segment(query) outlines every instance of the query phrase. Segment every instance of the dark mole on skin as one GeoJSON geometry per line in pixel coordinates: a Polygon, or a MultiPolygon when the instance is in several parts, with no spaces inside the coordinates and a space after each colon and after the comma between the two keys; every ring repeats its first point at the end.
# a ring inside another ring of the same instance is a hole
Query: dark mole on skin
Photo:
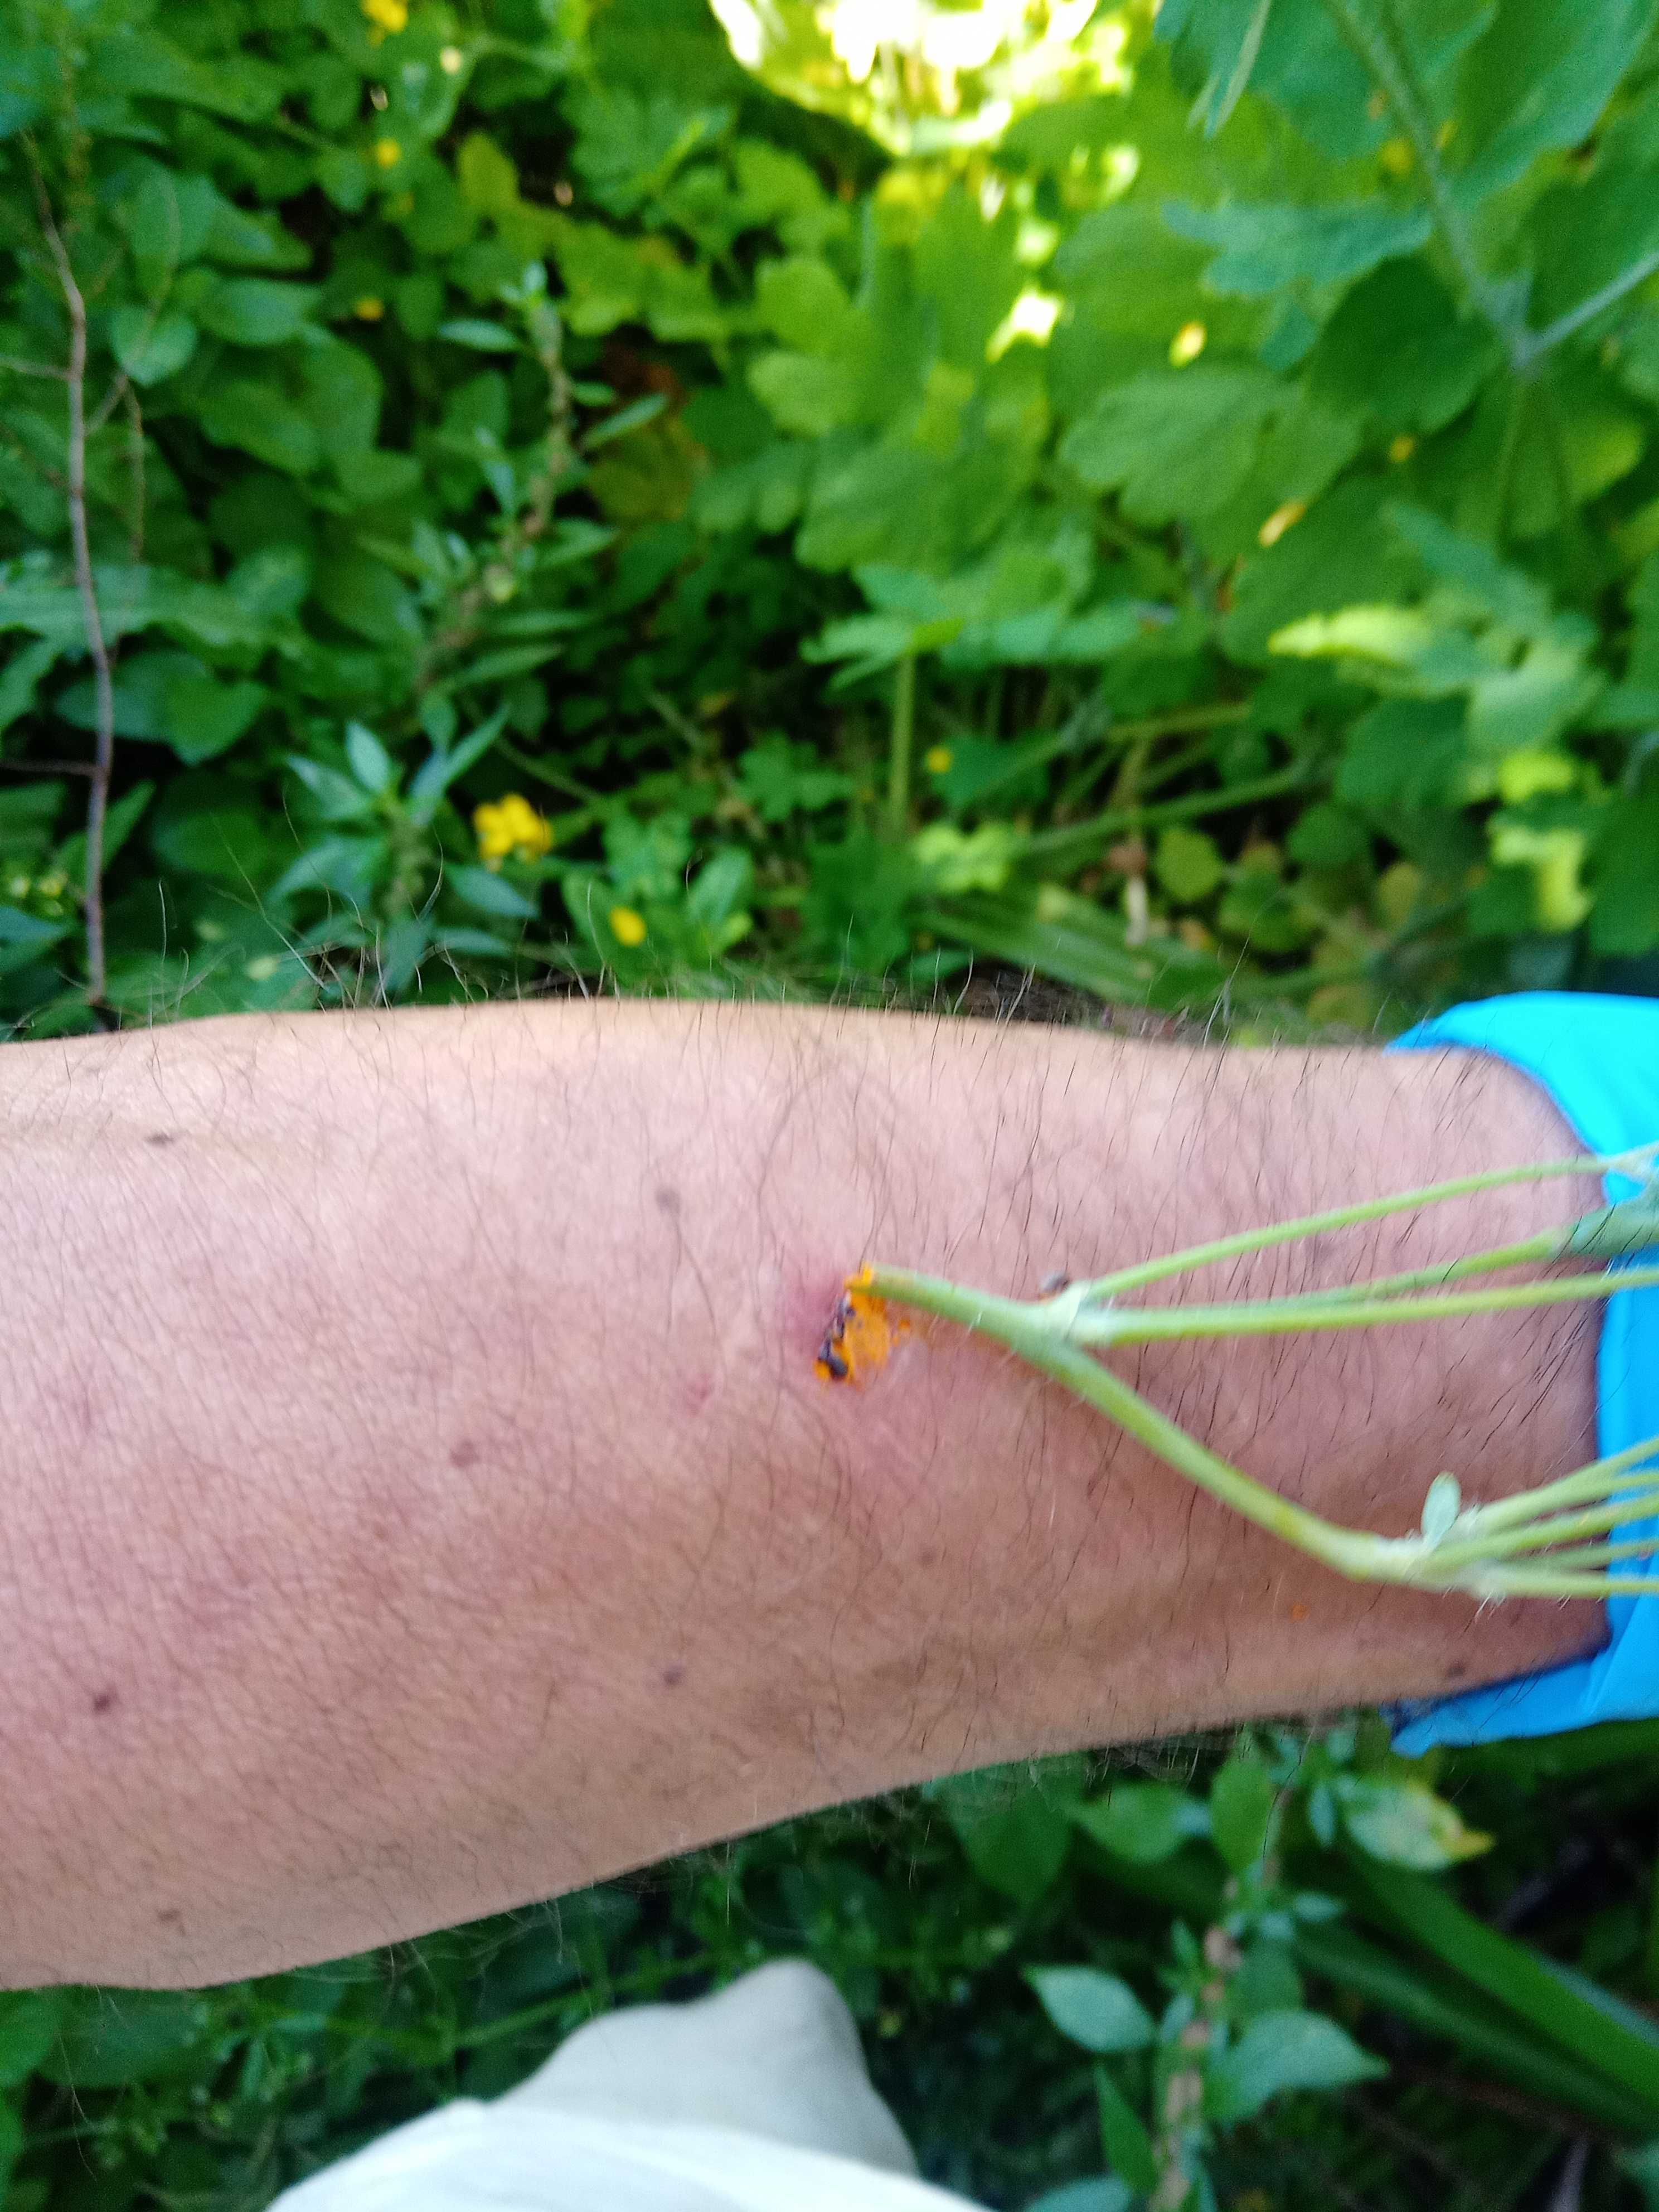
{"type": "Polygon", "coordinates": [[[95,1692],[91,1700],[91,1710],[94,1715],[103,1715],[112,1711],[118,1702],[117,1691],[113,1688],[106,1688],[95,1692]]]}
{"type": "Polygon", "coordinates": [[[664,1686],[670,1688],[677,1687],[682,1684],[685,1677],[686,1669],[683,1662],[672,1662],[662,1670],[661,1680],[664,1686]]]}
{"type": "Polygon", "coordinates": [[[479,1456],[479,1448],[473,1441],[463,1438],[458,1441],[452,1449],[449,1455],[451,1465],[459,1469],[465,1469],[475,1465],[479,1456]]]}
{"type": "Polygon", "coordinates": [[[678,1190],[669,1186],[658,1187],[654,1194],[654,1202],[660,1211],[672,1216],[678,1216],[681,1208],[681,1196],[678,1190]]]}
{"type": "Polygon", "coordinates": [[[149,1134],[145,1140],[150,1146],[161,1147],[169,1146],[177,1140],[172,1133],[163,1132],[157,1132],[149,1134]]]}
{"type": "Polygon", "coordinates": [[[159,1923],[162,1924],[175,1927],[182,1926],[183,1915],[179,1908],[167,1908],[159,1910],[156,1917],[159,1923]]]}

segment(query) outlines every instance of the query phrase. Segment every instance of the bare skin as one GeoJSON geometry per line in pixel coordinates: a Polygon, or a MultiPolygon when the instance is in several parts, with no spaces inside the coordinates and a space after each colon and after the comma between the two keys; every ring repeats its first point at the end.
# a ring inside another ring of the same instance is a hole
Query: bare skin
{"type": "MultiPolygon", "coordinates": [[[[1027,1296],[1051,1270],[1083,1274],[1262,1220],[1485,1167],[1571,1153],[1573,1140],[1542,1095],[1499,1064],[1468,1055],[1196,1052],[1065,1030],[659,1003],[234,1020],[0,1053],[8,1453],[0,1510],[0,1737],[9,1819],[0,1869],[0,1981],[191,1985],[334,1955],[550,1894],[813,1807],[988,1761],[1496,1680],[1595,1646],[1599,1607],[1468,1601],[1346,1584],[1228,1516],[1060,1393],[963,1335],[915,1334],[863,1389],[820,1381],[812,1358],[844,1273],[874,1255],[1027,1296]]],[[[1484,1498],[1565,1472],[1592,1452],[1594,1315],[1561,1308],[1352,1336],[1149,1349],[1126,1372],[1212,1444],[1326,1515],[1402,1532],[1443,1466],[1484,1498]]],[[[1252,1291],[1416,1264],[1572,1218],[1597,1195],[1576,1180],[1504,1192],[1253,1261],[1228,1278],[1252,1291]]]]}

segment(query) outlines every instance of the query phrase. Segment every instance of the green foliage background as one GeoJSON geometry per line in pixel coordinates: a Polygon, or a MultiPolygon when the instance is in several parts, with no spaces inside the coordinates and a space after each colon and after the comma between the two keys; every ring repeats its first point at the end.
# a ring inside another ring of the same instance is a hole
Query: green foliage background
{"type": "MultiPolygon", "coordinates": [[[[975,46],[968,9],[930,8],[915,51],[857,52],[800,3],[686,0],[0,0],[0,1021],[30,1036],[190,1014],[591,988],[933,997],[987,965],[1254,1032],[1395,1029],[1427,1003],[1516,986],[1651,989],[1659,973],[1659,40],[1652,0],[1166,0],[1161,12],[1033,7],[975,46]]],[[[596,2004],[702,1985],[776,1950],[809,1952],[838,1974],[930,2173],[1005,2206],[1075,2180],[1070,2212],[1111,2212],[1184,2172],[1194,2203],[1523,2203],[1570,2138],[1594,2143],[1585,2202],[1657,2202],[1659,1733],[1639,1729],[1454,1760],[1438,1776],[1490,1849],[1369,1730],[1183,1754],[1180,1790],[1064,1766],[811,1822],[550,1911],[377,1959],[194,1998],[79,1992],[0,2002],[0,2192],[15,2208],[248,2204],[439,2095],[504,2087],[596,2004]]]]}

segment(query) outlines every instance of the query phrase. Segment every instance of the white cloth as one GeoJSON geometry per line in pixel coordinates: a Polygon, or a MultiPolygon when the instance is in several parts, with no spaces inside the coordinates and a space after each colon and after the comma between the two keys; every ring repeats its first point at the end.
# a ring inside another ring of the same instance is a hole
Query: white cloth
{"type": "Polygon", "coordinates": [[[893,2115],[870,2083],[852,2017],[829,1979],[803,1962],[779,1961],[757,1970],[713,1996],[684,2005],[638,2007],[603,2016],[576,2031],[533,2076],[492,2104],[461,2099],[398,2130],[283,2194],[271,2212],[975,2212],[966,2201],[916,2180],[914,2156],[893,2115]]]}

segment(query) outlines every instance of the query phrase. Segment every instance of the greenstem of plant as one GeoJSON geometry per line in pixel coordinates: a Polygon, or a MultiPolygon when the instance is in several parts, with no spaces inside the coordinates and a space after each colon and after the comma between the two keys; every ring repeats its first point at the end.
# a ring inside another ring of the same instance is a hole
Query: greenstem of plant
{"type": "Polygon", "coordinates": [[[1333,1522],[1292,1503],[1200,1443],[1095,1356],[1120,1346],[1174,1340],[1310,1333],[1416,1322],[1600,1297],[1659,1284],[1659,1264],[1632,1264],[1637,1255],[1659,1249],[1659,1143],[1590,1161],[1566,1160],[1479,1174],[1234,1235],[1022,1302],[880,1264],[859,1279],[873,1296],[958,1323],[999,1343],[1101,1412],[1212,1497],[1349,1579],[1463,1593],[1489,1602],[1513,1595],[1599,1598],[1616,1595],[1659,1595],[1659,1580],[1636,1571],[1659,1551],[1659,1437],[1650,1438],[1531,1490],[1486,1504],[1465,1504],[1455,1474],[1441,1471],[1429,1484],[1415,1533],[1389,1536],[1333,1522]],[[1638,1178],[1638,1194],[1601,1206],[1573,1224],[1432,1267],[1289,1296],[1150,1308],[1128,1302],[1127,1294],[1232,1258],[1504,1185],[1587,1172],[1638,1178]],[[1592,1271],[1465,1289],[1454,1287],[1498,1272],[1577,1261],[1596,1262],[1592,1271]]]}

